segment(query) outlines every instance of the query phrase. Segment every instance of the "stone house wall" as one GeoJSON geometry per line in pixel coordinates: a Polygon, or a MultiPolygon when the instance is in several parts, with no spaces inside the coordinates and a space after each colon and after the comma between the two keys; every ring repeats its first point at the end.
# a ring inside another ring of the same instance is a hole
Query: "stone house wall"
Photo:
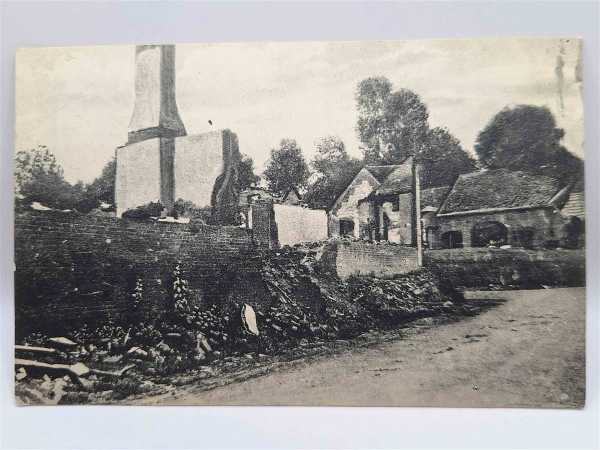
{"type": "Polygon", "coordinates": [[[471,247],[473,240],[472,232],[475,224],[492,221],[502,223],[507,228],[507,245],[519,246],[518,235],[520,231],[527,228],[533,231],[532,247],[542,247],[545,242],[560,239],[564,220],[558,211],[551,208],[535,208],[537,209],[512,210],[496,212],[447,216],[439,215],[432,219],[427,226],[433,228],[427,236],[431,236],[430,249],[442,249],[442,234],[451,231],[459,231],[462,235],[463,247],[471,247]]]}

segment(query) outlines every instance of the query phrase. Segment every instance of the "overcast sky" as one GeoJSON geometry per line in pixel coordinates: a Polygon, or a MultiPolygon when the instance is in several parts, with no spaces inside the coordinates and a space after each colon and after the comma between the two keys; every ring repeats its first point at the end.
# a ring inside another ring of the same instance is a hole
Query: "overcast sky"
{"type": "MultiPolygon", "coordinates": [[[[445,126],[460,140],[467,151],[471,152],[478,133],[496,112],[507,105],[518,104],[546,105],[553,111],[558,123],[566,132],[564,143],[575,154],[583,157],[583,111],[576,68],[579,54],[579,41],[551,39],[460,40],[314,43],[310,42],[176,45],[177,103],[188,134],[209,131],[208,119],[212,120],[215,128],[229,128],[238,134],[241,151],[253,157],[258,169],[262,169],[271,149],[283,138],[296,138],[309,160],[314,153],[314,143],[320,136],[337,135],[343,140],[351,154],[361,155],[355,127],[357,119],[354,96],[357,83],[368,76],[385,76],[398,88],[408,88],[419,94],[429,109],[430,126],[445,126]]],[[[38,48],[18,51],[16,77],[16,151],[46,144],[59,160],[69,181],[91,181],[113,155],[116,147],[125,143],[134,100],[134,46],[107,46],[103,47],[38,48]]]]}

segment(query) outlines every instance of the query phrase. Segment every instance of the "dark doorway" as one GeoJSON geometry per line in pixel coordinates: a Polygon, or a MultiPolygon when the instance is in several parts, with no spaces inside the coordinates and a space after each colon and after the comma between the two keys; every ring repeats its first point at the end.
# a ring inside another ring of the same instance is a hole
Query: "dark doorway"
{"type": "Polygon", "coordinates": [[[384,211],[383,216],[383,228],[382,239],[386,242],[389,238],[389,234],[390,220],[386,213],[384,211]]]}
{"type": "Polygon", "coordinates": [[[514,238],[515,244],[524,248],[529,249],[533,248],[534,244],[535,234],[535,228],[531,227],[523,227],[516,230],[514,234],[514,238]]]}
{"type": "Polygon", "coordinates": [[[449,231],[441,234],[441,242],[442,248],[446,249],[455,248],[463,248],[463,239],[461,231],[449,231]]]}
{"type": "Polygon", "coordinates": [[[507,244],[507,230],[506,226],[499,222],[491,221],[487,221],[475,224],[472,231],[472,247],[501,246],[507,244]]]}
{"type": "Polygon", "coordinates": [[[353,220],[345,219],[341,219],[340,222],[340,235],[343,236],[353,236],[354,234],[354,222],[353,220]]]}
{"type": "Polygon", "coordinates": [[[571,216],[568,223],[564,227],[564,244],[565,248],[569,248],[573,249],[581,246],[581,237],[585,229],[584,224],[582,220],[575,216],[571,216]]]}

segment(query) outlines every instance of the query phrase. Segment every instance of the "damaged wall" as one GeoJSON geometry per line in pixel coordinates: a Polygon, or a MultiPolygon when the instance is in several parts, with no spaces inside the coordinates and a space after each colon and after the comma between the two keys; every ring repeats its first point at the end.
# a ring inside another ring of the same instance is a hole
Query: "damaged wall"
{"type": "Polygon", "coordinates": [[[116,218],[47,211],[34,211],[15,215],[15,289],[16,315],[19,331],[38,326],[67,326],[68,322],[98,321],[117,317],[127,309],[137,278],[142,277],[144,289],[144,308],[148,310],[163,306],[170,297],[174,265],[180,260],[183,277],[188,281],[193,301],[215,299],[222,292],[227,293],[241,275],[255,271],[256,246],[248,232],[242,228],[187,224],[130,221],[116,218]]]}

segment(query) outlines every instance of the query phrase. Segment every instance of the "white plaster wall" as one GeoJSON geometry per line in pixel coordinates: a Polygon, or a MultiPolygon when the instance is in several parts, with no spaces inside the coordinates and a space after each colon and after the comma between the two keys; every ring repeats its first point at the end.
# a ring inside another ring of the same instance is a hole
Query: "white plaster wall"
{"type": "Polygon", "coordinates": [[[277,225],[278,234],[278,238],[280,245],[292,245],[297,243],[323,240],[327,240],[327,215],[325,210],[312,210],[298,206],[275,204],[274,209],[275,221],[277,225]]]}
{"type": "Polygon", "coordinates": [[[377,183],[367,176],[360,172],[348,188],[346,196],[334,210],[332,215],[338,219],[349,219],[353,220],[355,225],[354,230],[354,237],[360,237],[360,223],[365,224],[369,214],[361,214],[359,207],[359,201],[364,199],[377,187],[377,183]]]}
{"type": "Polygon", "coordinates": [[[175,152],[174,157],[174,168],[175,200],[182,199],[191,201],[199,207],[207,207],[211,205],[211,197],[216,179],[224,171],[223,154],[223,131],[216,131],[197,135],[178,137],[174,139],[175,152]]]}
{"type": "Polygon", "coordinates": [[[160,200],[161,179],[160,174],[160,138],[154,138],[117,148],[117,154],[115,196],[118,218],[127,210],[151,202],[156,202],[160,200]]]}

